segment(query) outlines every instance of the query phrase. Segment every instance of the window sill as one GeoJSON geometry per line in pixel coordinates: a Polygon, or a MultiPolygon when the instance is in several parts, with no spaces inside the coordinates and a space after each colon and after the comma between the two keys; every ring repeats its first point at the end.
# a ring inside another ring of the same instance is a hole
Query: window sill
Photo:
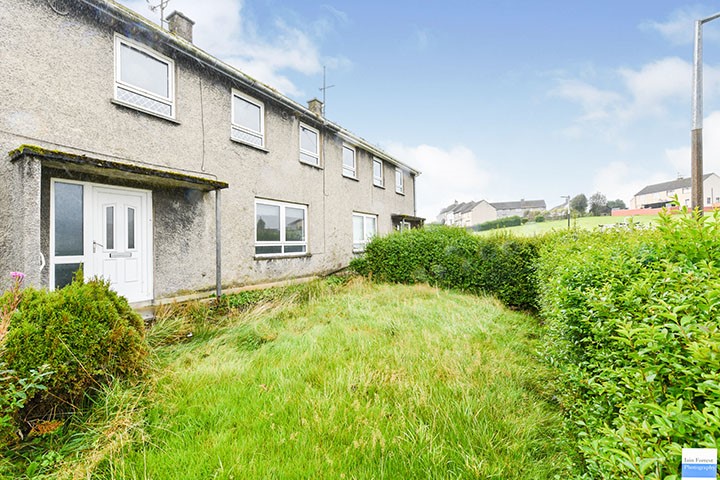
{"type": "Polygon", "coordinates": [[[308,258],[312,257],[312,253],[306,253],[304,254],[288,254],[266,255],[254,255],[254,260],[257,261],[277,260],[280,259],[285,260],[289,259],[308,258]]]}
{"type": "Polygon", "coordinates": [[[310,163],[302,160],[299,160],[299,163],[312,167],[319,170],[322,170],[323,168],[321,165],[317,164],[310,163]]]}
{"type": "Polygon", "coordinates": [[[118,107],[130,109],[156,118],[164,120],[177,125],[181,125],[181,122],[180,122],[174,118],[161,115],[139,107],[130,103],[123,102],[114,98],[109,101],[118,107]]]}
{"type": "Polygon", "coordinates": [[[240,140],[234,139],[230,137],[231,142],[235,143],[255,149],[264,153],[270,153],[270,152],[267,148],[251,144],[251,143],[244,142],[240,140]]]}
{"type": "Polygon", "coordinates": [[[355,176],[351,176],[343,174],[343,176],[344,178],[358,182],[359,182],[359,179],[355,176]]]}
{"type": "Polygon", "coordinates": [[[405,196],[405,195],[404,191],[397,191],[397,189],[395,193],[399,195],[405,196]]]}
{"type": "Polygon", "coordinates": [[[373,183],[373,186],[378,188],[385,189],[385,188],[384,184],[381,184],[373,183]]]}

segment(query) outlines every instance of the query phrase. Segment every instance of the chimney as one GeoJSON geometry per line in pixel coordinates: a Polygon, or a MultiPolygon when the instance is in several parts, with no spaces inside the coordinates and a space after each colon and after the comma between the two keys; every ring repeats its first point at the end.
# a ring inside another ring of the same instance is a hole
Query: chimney
{"type": "Polygon", "coordinates": [[[178,36],[191,43],[192,43],[192,33],[194,22],[182,13],[174,10],[166,19],[168,22],[168,27],[170,32],[178,36]]]}
{"type": "Polygon", "coordinates": [[[308,109],[317,115],[322,116],[323,114],[323,102],[316,98],[312,98],[314,99],[308,101],[308,109]]]}

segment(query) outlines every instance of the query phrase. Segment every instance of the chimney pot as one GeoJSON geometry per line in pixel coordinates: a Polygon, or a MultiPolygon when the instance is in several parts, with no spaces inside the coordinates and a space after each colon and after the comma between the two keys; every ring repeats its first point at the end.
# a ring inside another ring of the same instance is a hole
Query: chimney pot
{"type": "Polygon", "coordinates": [[[323,114],[323,102],[316,98],[312,98],[314,99],[308,101],[308,109],[314,113],[320,116],[324,115],[323,114]]]}
{"type": "Polygon", "coordinates": [[[190,19],[182,13],[178,11],[174,11],[166,17],[170,33],[172,33],[192,43],[193,31],[193,26],[195,22],[190,19]]]}

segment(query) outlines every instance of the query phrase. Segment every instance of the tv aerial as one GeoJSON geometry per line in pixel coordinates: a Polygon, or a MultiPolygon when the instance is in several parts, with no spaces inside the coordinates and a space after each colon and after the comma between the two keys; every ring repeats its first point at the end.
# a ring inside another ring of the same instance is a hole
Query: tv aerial
{"type": "Polygon", "coordinates": [[[156,4],[151,3],[151,0],[145,0],[148,4],[149,8],[153,13],[159,10],[160,14],[160,27],[164,29],[166,24],[164,11],[168,4],[169,4],[170,0],[161,0],[156,4]]]}

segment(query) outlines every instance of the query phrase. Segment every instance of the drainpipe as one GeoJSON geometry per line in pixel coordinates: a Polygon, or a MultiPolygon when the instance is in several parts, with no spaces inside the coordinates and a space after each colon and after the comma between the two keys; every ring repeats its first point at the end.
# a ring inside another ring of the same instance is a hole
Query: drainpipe
{"type": "Polygon", "coordinates": [[[222,288],[221,284],[222,280],[221,265],[221,195],[221,189],[216,189],[215,191],[216,207],[215,205],[216,227],[216,299],[219,304],[222,293],[222,288]]]}

